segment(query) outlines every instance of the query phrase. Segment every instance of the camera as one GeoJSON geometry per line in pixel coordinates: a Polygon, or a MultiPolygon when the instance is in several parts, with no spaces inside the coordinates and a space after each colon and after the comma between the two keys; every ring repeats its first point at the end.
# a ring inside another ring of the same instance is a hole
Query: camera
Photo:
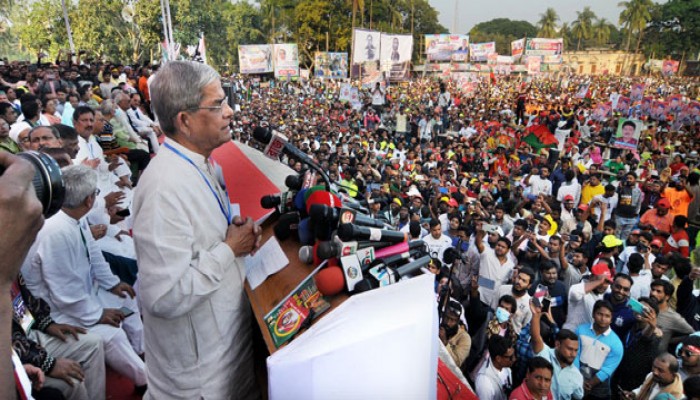
{"type": "MultiPolygon", "coordinates": [[[[45,154],[33,151],[28,151],[16,155],[27,160],[34,166],[35,172],[32,182],[37,197],[41,202],[43,211],[43,215],[47,218],[59,211],[63,203],[65,193],[65,189],[63,184],[61,171],[55,160],[49,156],[45,154]]],[[[0,176],[4,172],[4,168],[0,166],[0,176]]]]}

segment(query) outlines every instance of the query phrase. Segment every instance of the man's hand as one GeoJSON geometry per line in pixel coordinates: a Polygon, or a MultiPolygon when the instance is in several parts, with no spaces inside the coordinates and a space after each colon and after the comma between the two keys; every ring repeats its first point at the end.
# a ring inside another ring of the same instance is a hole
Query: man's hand
{"type": "Polygon", "coordinates": [[[115,237],[117,240],[121,242],[123,240],[122,237],[123,236],[130,236],[129,233],[129,232],[122,230],[116,234],[115,237]]]}
{"type": "Polygon", "coordinates": [[[74,384],[73,379],[76,379],[82,382],[84,379],[84,374],[80,365],[78,362],[64,358],[58,358],[55,365],[47,375],[53,378],[63,380],[72,387],[74,384]]]}
{"type": "Polygon", "coordinates": [[[447,340],[445,328],[441,326],[439,329],[439,338],[445,346],[447,344],[447,340]]]}
{"type": "Polygon", "coordinates": [[[96,158],[94,159],[86,159],[82,161],[82,164],[90,168],[95,169],[99,166],[100,162],[100,160],[96,158]]]}
{"type": "Polygon", "coordinates": [[[259,248],[261,240],[261,228],[255,225],[253,221],[250,217],[244,221],[241,217],[236,217],[228,228],[225,240],[224,241],[232,250],[237,257],[253,253],[259,248]]]}
{"type": "Polygon", "coordinates": [[[103,312],[98,324],[103,324],[110,325],[115,327],[119,327],[121,322],[123,321],[125,317],[123,313],[118,309],[109,309],[105,308],[107,309],[103,309],[103,312]]]}
{"type": "Polygon", "coordinates": [[[115,156],[111,156],[108,160],[109,162],[108,169],[110,172],[115,170],[115,169],[119,167],[119,157],[115,156]]]}
{"type": "Polygon", "coordinates": [[[529,306],[533,316],[541,314],[542,311],[542,307],[540,307],[536,306],[534,302],[534,298],[530,300],[529,306]]]}
{"type": "Polygon", "coordinates": [[[71,335],[76,339],[74,340],[79,340],[78,334],[83,334],[87,333],[86,329],[66,324],[53,323],[47,327],[45,332],[49,335],[57,338],[64,342],[66,341],[66,334],[71,335]]]}
{"type": "Polygon", "coordinates": [[[24,364],[23,366],[28,376],[32,382],[32,388],[37,391],[42,389],[45,380],[45,376],[42,370],[30,364],[24,364]]]}
{"type": "Polygon", "coordinates": [[[99,225],[90,225],[90,230],[92,235],[95,240],[98,240],[102,238],[106,235],[107,229],[107,225],[101,224],[97,224],[99,225]]]}
{"type": "Polygon", "coordinates": [[[600,383],[600,381],[596,375],[592,378],[584,381],[584,391],[587,392],[591,391],[592,389],[600,383]]]}
{"type": "Polygon", "coordinates": [[[127,293],[132,299],[135,297],[135,292],[133,288],[128,284],[124,282],[121,282],[109,290],[112,293],[122,298],[125,298],[127,293]]]}
{"type": "Polygon", "coordinates": [[[38,232],[43,225],[42,205],[36,196],[32,182],[35,172],[31,163],[21,158],[5,152],[0,152],[0,167],[4,168],[4,172],[0,177],[0,225],[2,229],[0,236],[0,252],[3,256],[4,261],[0,269],[0,285],[4,286],[15,280],[18,270],[25,258],[38,232]]]}
{"type": "Polygon", "coordinates": [[[126,194],[120,191],[114,191],[104,196],[105,203],[105,207],[108,209],[112,207],[117,205],[121,200],[125,198],[126,194]]]}

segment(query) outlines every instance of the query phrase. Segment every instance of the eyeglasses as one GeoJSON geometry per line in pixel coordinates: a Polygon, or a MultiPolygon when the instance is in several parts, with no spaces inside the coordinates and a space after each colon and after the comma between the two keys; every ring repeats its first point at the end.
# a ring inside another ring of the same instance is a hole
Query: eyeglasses
{"type": "Polygon", "coordinates": [[[696,356],[700,355],[700,354],[691,352],[691,351],[687,349],[682,349],[679,354],[682,356],[689,357],[696,356]]]}
{"type": "Polygon", "coordinates": [[[204,106],[189,108],[184,111],[208,110],[213,110],[222,111],[224,106],[229,104],[228,103],[228,96],[225,96],[220,102],[218,106],[204,106]]]}

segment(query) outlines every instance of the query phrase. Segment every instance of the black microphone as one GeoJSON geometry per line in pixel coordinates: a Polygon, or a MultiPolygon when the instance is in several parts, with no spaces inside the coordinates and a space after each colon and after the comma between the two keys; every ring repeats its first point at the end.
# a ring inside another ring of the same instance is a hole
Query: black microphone
{"type": "Polygon", "coordinates": [[[377,266],[382,267],[388,267],[401,261],[416,257],[424,253],[418,249],[414,249],[410,251],[376,259],[371,263],[367,265],[362,265],[362,272],[364,273],[377,266]]]}
{"type": "Polygon", "coordinates": [[[330,191],[330,180],[324,170],[319,166],[306,154],[294,146],[288,143],[286,138],[278,134],[274,134],[271,129],[258,126],[253,130],[253,138],[257,141],[263,144],[268,145],[272,142],[271,146],[267,146],[264,152],[266,156],[273,158],[278,158],[280,152],[297,159],[319,173],[323,178],[326,185],[326,189],[330,191]]]}
{"type": "MultiPolygon", "coordinates": [[[[401,278],[412,274],[420,270],[421,268],[430,263],[431,258],[428,254],[414,261],[405,264],[395,269],[390,268],[386,268],[386,273],[391,274],[390,283],[398,282],[401,278]]],[[[354,292],[358,293],[374,289],[380,286],[379,280],[369,272],[365,278],[354,286],[354,292]]]]}
{"type": "Polygon", "coordinates": [[[386,241],[394,243],[398,243],[408,240],[407,234],[402,232],[358,226],[353,224],[340,224],[337,233],[339,238],[343,241],[361,240],[380,241],[386,241]]]}
{"type": "MultiPolygon", "coordinates": [[[[312,204],[309,209],[309,215],[312,220],[322,223],[325,221],[329,221],[331,225],[337,225],[342,214],[343,210],[337,207],[332,207],[322,204],[312,204]]],[[[385,228],[385,224],[366,215],[359,213],[354,213],[354,223],[358,225],[379,228],[385,228]]]]}
{"type": "Polygon", "coordinates": [[[293,212],[289,212],[280,216],[274,228],[273,228],[275,237],[279,240],[286,240],[298,231],[298,228],[300,220],[300,216],[298,212],[294,211],[293,212]]]}
{"type": "Polygon", "coordinates": [[[293,201],[295,193],[291,192],[284,192],[274,195],[268,195],[261,197],[260,203],[262,208],[266,209],[270,209],[277,208],[281,214],[283,214],[290,210],[294,209],[293,201]]]}
{"type": "Polygon", "coordinates": [[[350,254],[345,254],[344,249],[352,248],[361,249],[369,247],[380,248],[392,245],[392,242],[385,242],[365,241],[344,243],[335,241],[323,241],[318,244],[317,254],[318,258],[322,260],[328,259],[336,257],[341,257],[350,254]]]}

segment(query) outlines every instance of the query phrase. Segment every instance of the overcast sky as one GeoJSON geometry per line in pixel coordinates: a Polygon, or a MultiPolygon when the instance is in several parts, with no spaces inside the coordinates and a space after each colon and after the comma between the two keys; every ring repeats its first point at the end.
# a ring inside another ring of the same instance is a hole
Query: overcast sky
{"type": "MultiPolygon", "coordinates": [[[[536,25],[542,13],[549,7],[555,8],[562,22],[572,22],[576,17],[576,11],[581,11],[584,6],[590,6],[593,12],[599,17],[605,18],[617,26],[621,9],[617,6],[618,0],[536,0],[532,1],[522,0],[428,0],[431,5],[438,10],[440,23],[452,32],[455,1],[458,1],[457,22],[457,32],[451,33],[466,33],[477,23],[488,21],[495,18],[508,18],[514,20],[526,20],[536,25]]],[[[662,3],[666,0],[656,0],[657,3],[662,3]]]]}

